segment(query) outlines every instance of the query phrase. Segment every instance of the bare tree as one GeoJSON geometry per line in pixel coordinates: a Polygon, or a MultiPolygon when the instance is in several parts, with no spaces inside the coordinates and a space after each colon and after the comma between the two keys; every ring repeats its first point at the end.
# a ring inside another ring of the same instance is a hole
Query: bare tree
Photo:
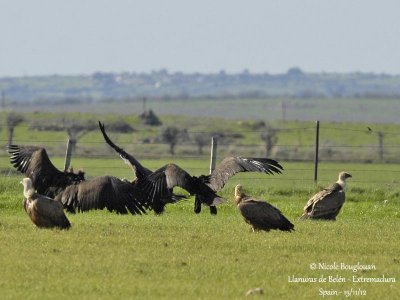
{"type": "Polygon", "coordinates": [[[7,121],[6,119],[7,124],[8,136],[8,145],[11,145],[13,141],[14,131],[15,127],[21,123],[22,123],[24,119],[23,116],[12,112],[7,115],[7,121]]]}
{"type": "Polygon", "coordinates": [[[180,136],[180,129],[174,126],[169,126],[165,128],[164,128],[161,133],[161,140],[164,142],[168,143],[170,148],[170,154],[173,155],[175,154],[175,147],[177,144],[179,140],[180,136]]]}
{"type": "Polygon", "coordinates": [[[196,144],[198,148],[198,154],[201,155],[203,154],[203,147],[209,144],[211,137],[207,135],[201,134],[196,134],[193,139],[196,144]]]}
{"type": "Polygon", "coordinates": [[[270,156],[272,148],[275,146],[278,140],[277,134],[278,130],[268,125],[263,133],[261,133],[261,138],[265,143],[265,156],[268,157],[270,156]]]}

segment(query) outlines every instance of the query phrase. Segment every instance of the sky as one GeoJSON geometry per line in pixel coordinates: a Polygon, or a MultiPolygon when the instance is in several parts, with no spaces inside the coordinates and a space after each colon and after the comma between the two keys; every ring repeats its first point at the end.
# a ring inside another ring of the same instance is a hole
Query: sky
{"type": "Polygon", "coordinates": [[[170,72],[190,72],[213,73],[223,70],[230,74],[247,70],[253,73],[285,73],[290,67],[299,67],[306,72],[366,72],[400,74],[400,0],[205,0],[198,1],[186,0],[43,0],[0,0],[0,76],[66,75],[89,74],[96,72],[149,72],[166,68],[170,72]]]}

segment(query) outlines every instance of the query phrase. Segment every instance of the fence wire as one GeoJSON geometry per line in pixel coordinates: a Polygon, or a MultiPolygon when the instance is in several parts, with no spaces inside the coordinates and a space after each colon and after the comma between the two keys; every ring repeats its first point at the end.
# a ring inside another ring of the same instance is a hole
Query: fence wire
{"type": "MultiPolygon", "coordinates": [[[[400,133],[390,130],[377,129],[366,126],[366,128],[325,125],[321,123],[319,133],[319,172],[326,173],[333,173],[338,171],[336,166],[345,163],[355,163],[362,164],[352,168],[353,172],[370,174],[372,178],[375,173],[380,173],[379,178],[374,178],[370,180],[352,180],[356,182],[370,183],[377,182],[400,182],[400,168],[395,165],[400,163],[400,133]],[[389,169],[385,165],[393,164],[389,169]],[[379,168],[372,167],[379,163],[379,168]]],[[[315,137],[316,131],[314,126],[299,126],[297,127],[281,127],[273,128],[277,138],[268,151],[267,142],[260,137],[267,129],[218,131],[218,139],[217,162],[228,156],[269,157],[277,160],[283,164],[287,162],[307,163],[307,167],[293,167],[289,170],[291,175],[279,178],[270,176],[268,180],[313,181],[315,150],[315,137]]],[[[175,155],[169,153],[170,143],[156,138],[153,130],[148,139],[144,140],[145,133],[149,133],[148,129],[136,129],[132,134],[108,133],[115,143],[140,160],[154,161],[154,165],[159,160],[184,163],[186,168],[195,173],[206,172],[209,166],[211,138],[208,143],[201,146],[193,139],[193,135],[202,135],[210,137],[217,132],[210,130],[185,130],[189,137],[175,145],[175,155]],[[205,167],[199,167],[195,161],[199,161],[205,167]]],[[[72,164],[88,160],[98,160],[97,164],[87,168],[97,173],[101,171],[115,173],[130,174],[127,166],[123,164],[115,153],[103,140],[100,133],[96,138],[91,135],[78,140],[72,159],[72,164]],[[116,164],[101,163],[101,159],[108,160],[115,160],[116,164]]],[[[24,145],[34,145],[46,148],[50,156],[59,158],[65,156],[67,138],[50,138],[38,140],[33,137],[27,137],[20,139],[17,131],[14,137],[13,144],[24,145]]],[[[3,175],[13,174],[13,167],[9,164],[6,149],[7,140],[6,136],[7,124],[0,124],[0,130],[3,129],[0,141],[0,157],[1,161],[0,166],[3,175]]],[[[26,122],[17,126],[29,132],[32,124],[26,122]]],[[[266,178],[258,175],[246,177],[246,180],[256,180],[266,178]]]]}

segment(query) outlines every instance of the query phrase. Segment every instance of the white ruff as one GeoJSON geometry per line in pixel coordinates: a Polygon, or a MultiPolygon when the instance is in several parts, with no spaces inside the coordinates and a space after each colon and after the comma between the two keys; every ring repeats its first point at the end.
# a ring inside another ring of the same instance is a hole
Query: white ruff
{"type": "Polygon", "coordinates": [[[340,179],[335,183],[338,183],[342,188],[344,192],[346,188],[346,182],[344,180],[340,179]]]}

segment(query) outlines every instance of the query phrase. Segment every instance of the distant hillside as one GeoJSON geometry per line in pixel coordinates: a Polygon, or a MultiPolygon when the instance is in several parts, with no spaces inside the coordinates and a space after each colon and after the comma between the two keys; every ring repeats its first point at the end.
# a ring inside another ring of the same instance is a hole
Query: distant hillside
{"type": "Polygon", "coordinates": [[[106,99],[122,100],[129,98],[149,98],[166,99],[177,98],[181,99],[200,98],[262,98],[275,97],[312,98],[342,98],[375,97],[400,98],[400,75],[394,75],[367,73],[340,74],[336,73],[304,73],[300,68],[290,68],[286,74],[271,75],[267,73],[259,74],[253,74],[246,71],[238,74],[228,74],[223,71],[213,74],[205,74],[197,73],[187,74],[178,72],[170,73],[166,70],[155,71],[150,73],[95,73],[91,75],[77,75],[63,76],[59,75],[20,77],[6,77],[0,78],[0,90],[2,94],[2,106],[7,102],[8,104],[26,102],[58,103],[76,101],[94,102],[106,99]]]}

